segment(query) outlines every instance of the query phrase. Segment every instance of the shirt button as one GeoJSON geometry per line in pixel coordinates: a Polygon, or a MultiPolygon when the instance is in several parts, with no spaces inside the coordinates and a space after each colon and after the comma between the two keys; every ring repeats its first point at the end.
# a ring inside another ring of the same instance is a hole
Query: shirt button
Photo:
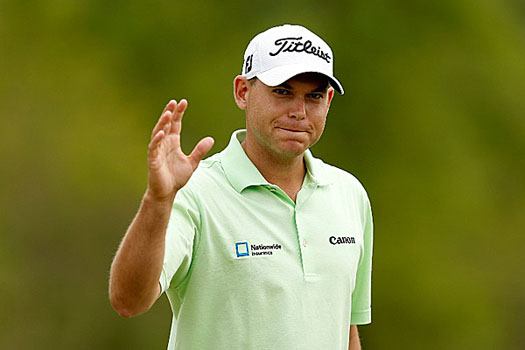
{"type": "Polygon", "coordinates": [[[303,247],[306,247],[307,246],[307,242],[308,241],[304,240],[302,242],[303,247]]]}

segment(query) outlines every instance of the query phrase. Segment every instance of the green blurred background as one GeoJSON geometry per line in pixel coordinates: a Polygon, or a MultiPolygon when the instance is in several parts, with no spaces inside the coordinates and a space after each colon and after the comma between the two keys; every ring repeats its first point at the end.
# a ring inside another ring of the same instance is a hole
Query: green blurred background
{"type": "Polygon", "coordinates": [[[355,174],[366,186],[372,201],[376,227],[373,284],[373,325],[360,327],[364,349],[525,349],[525,282],[523,250],[525,242],[525,2],[521,0],[492,1],[476,0],[383,1],[379,0],[335,2],[303,1],[274,2],[264,1],[55,1],[0,0],[0,154],[2,159],[0,209],[0,349],[164,349],[167,344],[171,314],[165,296],[148,313],[132,319],[121,319],[111,308],[107,295],[108,270],[114,253],[138,206],[146,185],[146,148],[151,130],[168,99],[188,98],[189,104],[183,127],[183,148],[188,152],[200,138],[211,134],[216,140],[213,153],[225,148],[232,130],[243,127],[243,115],[232,99],[232,78],[240,72],[244,49],[253,35],[271,26],[288,22],[306,25],[329,42],[335,52],[335,69],[348,94],[335,97],[324,136],[313,150],[314,154],[355,174]]]}

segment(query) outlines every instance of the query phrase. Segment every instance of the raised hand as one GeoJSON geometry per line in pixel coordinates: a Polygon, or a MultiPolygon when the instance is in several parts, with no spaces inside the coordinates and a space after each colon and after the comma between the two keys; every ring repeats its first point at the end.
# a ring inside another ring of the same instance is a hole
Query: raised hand
{"type": "Polygon", "coordinates": [[[148,147],[148,186],[147,195],[154,200],[172,200],[177,191],[185,185],[197,167],[200,161],[203,157],[211,148],[214,142],[213,138],[207,137],[199,141],[189,156],[186,155],[182,152],[180,144],[180,137],[182,125],[181,121],[188,104],[184,99],[178,103],[171,99],[166,106],[153,130],[150,143],[148,147]]]}

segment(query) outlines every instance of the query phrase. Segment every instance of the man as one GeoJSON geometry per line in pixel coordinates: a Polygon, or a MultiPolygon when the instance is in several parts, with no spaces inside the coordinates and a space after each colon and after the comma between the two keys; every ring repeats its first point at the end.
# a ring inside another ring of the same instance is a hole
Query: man
{"type": "Polygon", "coordinates": [[[308,149],[321,138],[334,89],[343,95],[343,88],[333,75],[333,54],[329,46],[319,37],[302,26],[284,25],[267,30],[253,38],[245,52],[242,73],[234,79],[234,95],[236,103],[246,113],[246,130],[235,131],[226,149],[199,163],[213,145],[213,139],[208,137],[199,142],[188,157],[180,149],[181,119],[187,106],[186,100],[168,102],[152,134],[148,152],[148,187],[139,210],[122,241],[111,268],[110,297],[113,306],[121,316],[130,317],[148,310],[164,291],[167,295],[174,313],[168,349],[330,349],[361,349],[356,325],[371,323],[370,292],[372,248],[372,217],[367,195],[360,183],[351,175],[314,158],[308,149]]]}

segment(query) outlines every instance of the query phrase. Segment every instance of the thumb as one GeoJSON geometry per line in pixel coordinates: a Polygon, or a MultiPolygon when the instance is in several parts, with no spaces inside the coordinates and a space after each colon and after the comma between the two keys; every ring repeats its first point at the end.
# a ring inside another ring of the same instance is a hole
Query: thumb
{"type": "Polygon", "coordinates": [[[211,137],[207,137],[203,139],[199,141],[199,142],[195,147],[189,156],[190,159],[192,163],[194,169],[195,169],[200,161],[204,156],[212,147],[214,143],[214,139],[211,137]]]}

